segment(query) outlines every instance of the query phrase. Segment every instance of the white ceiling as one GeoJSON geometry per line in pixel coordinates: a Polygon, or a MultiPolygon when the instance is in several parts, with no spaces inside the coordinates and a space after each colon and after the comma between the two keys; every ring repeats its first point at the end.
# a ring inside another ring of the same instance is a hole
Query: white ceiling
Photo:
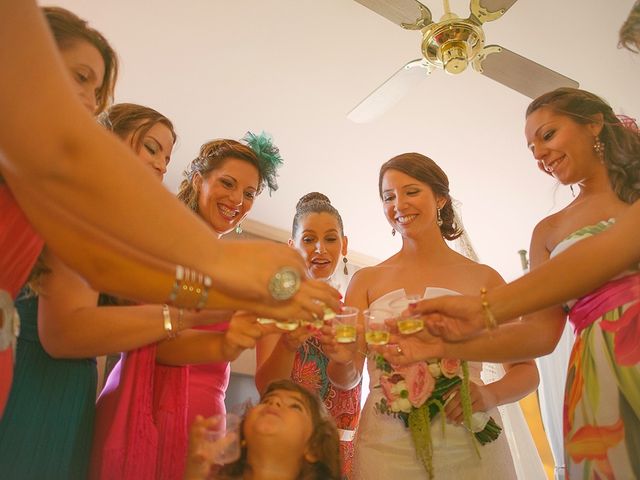
{"type": "MultiPolygon", "coordinates": [[[[271,198],[265,193],[256,203],[249,218],[288,230],[297,198],[314,189],[326,193],[342,213],[352,250],[381,259],[396,251],[401,241],[391,236],[377,196],[378,167],[393,155],[414,150],[434,158],[449,175],[452,195],[461,202],[464,221],[482,261],[493,266],[509,280],[521,273],[517,250],[528,247],[530,234],[538,220],[563,206],[570,198],[570,192],[539,172],[523,141],[523,116],[529,99],[470,70],[454,78],[438,70],[383,117],[370,124],[355,124],[346,119],[346,113],[401,65],[419,56],[420,34],[403,30],[352,0],[110,0],[57,0],[59,4],[86,18],[107,36],[120,55],[122,65],[116,100],[140,103],[155,107],[174,121],[180,138],[165,182],[175,191],[182,171],[204,141],[219,137],[240,138],[247,130],[271,132],[286,161],[279,178],[280,188],[271,198]]],[[[617,33],[634,0],[519,0],[502,19],[484,25],[488,43],[497,43],[579,81],[582,87],[604,96],[618,111],[637,117],[640,113],[640,57],[617,48],[617,33]]],[[[466,17],[468,1],[451,0],[452,10],[466,17]]],[[[443,8],[438,0],[424,0],[438,19],[443,8]]]]}

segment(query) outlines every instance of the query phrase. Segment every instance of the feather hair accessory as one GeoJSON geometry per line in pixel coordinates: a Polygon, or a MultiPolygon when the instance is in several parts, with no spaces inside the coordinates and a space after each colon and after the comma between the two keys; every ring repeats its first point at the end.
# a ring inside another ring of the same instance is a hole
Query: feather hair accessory
{"type": "Polygon", "coordinates": [[[241,140],[254,151],[259,160],[259,172],[262,179],[262,184],[268,186],[270,194],[278,189],[277,180],[277,169],[283,164],[283,160],[280,154],[278,147],[274,145],[271,135],[263,131],[257,135],[248,131],[241,140]]]}

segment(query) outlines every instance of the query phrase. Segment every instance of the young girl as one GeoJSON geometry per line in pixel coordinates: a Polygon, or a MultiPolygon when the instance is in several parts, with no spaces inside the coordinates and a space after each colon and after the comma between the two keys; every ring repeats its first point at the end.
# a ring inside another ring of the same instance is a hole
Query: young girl
{"type": "Polygon", "coordinates": [[[281,480],[337,480],[341,477],[338,447],[338,433],[331,417],[320,399],[307,389],[289,380],[278,380],[269,384],[261,396],[260,403],[246,411],[241,428],[241,456],[239,460],[212,472],[211,448],[203,444],[207,421],[200,416],[192,426],[190,453],[184,480],[202,480],[213,478],[220,480],[273,478],[274,474],[281,480]]]}

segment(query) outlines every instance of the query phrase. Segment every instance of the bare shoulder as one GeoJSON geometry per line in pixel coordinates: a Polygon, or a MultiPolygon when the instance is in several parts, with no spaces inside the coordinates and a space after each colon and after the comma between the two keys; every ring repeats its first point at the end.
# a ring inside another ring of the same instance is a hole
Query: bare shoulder
{"type": "Polygon", "coordinates": [[[532,234],[529,253],[531,266],[535,267],[549,258],[551,249],[554,245],[554,237],[563,218],[563,210],[541,220],[535,227],[532,234]]]}
{"type": "Polygon", "coordinates": [[[350,281],[349,286],[349,290],[356,286],[360,288],[365,287],[370,284],[379,272],[379,265],[362,268],[356,271],[353,275],[350,281]]]}
{"type": "Polygon", "coordinates": [[[544,218],[537,223],[533,230],[532,235],[532,242],[537,240],[544,239],[548,237],[550,232],[556,228],[561,221],[563,215],[563,211],[560,211],[544,218]]]}
{"type": "Polygon", "coordinates": [[[505,282],[501,275],[494,269],[488,265],[484,264],[478,264],[477,267],[478,274],[478,278],[482,281],[482,285],[488,289],[496,286],[504,284],[505,282]]]}

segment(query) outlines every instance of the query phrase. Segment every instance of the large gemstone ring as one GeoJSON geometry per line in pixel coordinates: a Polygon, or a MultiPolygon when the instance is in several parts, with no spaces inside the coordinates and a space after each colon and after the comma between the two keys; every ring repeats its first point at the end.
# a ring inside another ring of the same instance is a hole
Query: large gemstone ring
{"type": "Polygon", "coordinates": [[[287,300],[293,297],[300,287],[300,275],[296,270],[291,267],[283,267],[277,271],[269,281],[268,288],[271,295],[274,299],[280,301],[287,300]]]}

